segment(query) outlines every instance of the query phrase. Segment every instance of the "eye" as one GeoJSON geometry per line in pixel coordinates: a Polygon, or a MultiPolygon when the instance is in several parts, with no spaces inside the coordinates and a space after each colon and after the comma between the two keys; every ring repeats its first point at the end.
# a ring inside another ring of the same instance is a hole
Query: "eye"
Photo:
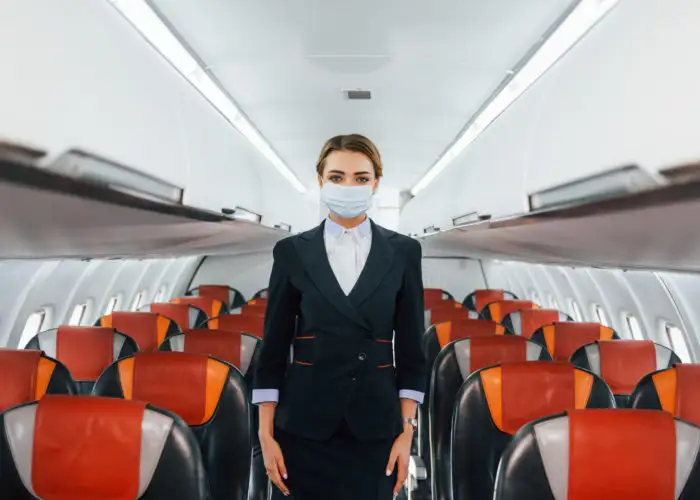
{"type": "Polygon", "coordinates": [[[368,177],[358,177],[357,180],[357,182],[362,183],[367,183],[371,181],[372,180],[368,177]]]}
{"type": "Polygon", "coordinates": [[[328,177],[328,180],[335,183],[340,182],[342,181],[342,177],[338,175],[332,175],[328,177]]]}

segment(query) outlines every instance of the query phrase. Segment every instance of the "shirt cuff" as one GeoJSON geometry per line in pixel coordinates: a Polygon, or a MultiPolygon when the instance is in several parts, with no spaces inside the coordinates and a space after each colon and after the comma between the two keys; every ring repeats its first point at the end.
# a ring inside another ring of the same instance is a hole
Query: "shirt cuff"
{"type": "Polygon", "coordinates": [[[420,404],[422,404],[424,399],[424,393],[418,391],[405,389],[399,391],[399,399],[409,399],[417,401],[420,404]]]}
{"type": "Polygon", "coordinates": [[[252,403],[257,404],[269,402],[278,402],[279,398],[279,389],[254,389],[252,392],[252,403]]]}

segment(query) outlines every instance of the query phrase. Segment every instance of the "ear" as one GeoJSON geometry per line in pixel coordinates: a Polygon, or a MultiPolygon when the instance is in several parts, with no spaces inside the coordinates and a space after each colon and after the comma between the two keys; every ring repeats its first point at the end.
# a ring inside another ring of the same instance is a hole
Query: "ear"
{"type": "Polygon", "coordinates": [[[373,194],[376,194],[377,190],[378,190],[381,178],[378,178],[374,181],[373,194]]]}
{"type": "Polygon", "coordinates": [[[319,186],[321,189],[323,186],[323,180],[321,175],[319,174],[317,175],[319,186]]]}

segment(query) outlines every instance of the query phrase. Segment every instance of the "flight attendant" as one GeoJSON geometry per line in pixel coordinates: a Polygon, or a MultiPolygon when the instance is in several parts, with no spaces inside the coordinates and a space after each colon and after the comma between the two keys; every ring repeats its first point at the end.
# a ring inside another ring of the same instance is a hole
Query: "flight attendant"
{"type": "Polygon", "coordinates": [[[411,444],[416,425],[416,407],[423,399],[426,367],[419,339],[423,331],[423,293],[420,244],[414,240],[379,226],[366,216],[382,175],[382,162],[375,144],[361,135],[335,136],[324,145],[316,165],[322,200],[331,213],[317,228],[279,241],[274,250],[274,262],[271,274],[264,337],[255,375],[253,402],[259,405],[259,435],[268,475],[276,487],[274,498],[291,498],[297,500],[390,500],[400,489],[407,475],[411,444]]]}

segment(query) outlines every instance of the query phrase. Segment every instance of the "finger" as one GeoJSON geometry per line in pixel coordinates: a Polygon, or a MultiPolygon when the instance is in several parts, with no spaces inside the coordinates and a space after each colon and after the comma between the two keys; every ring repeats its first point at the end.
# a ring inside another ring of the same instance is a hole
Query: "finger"
{"type": "Polygon", "coordinates": [[[398,470],[397,479],[394,489],[394,495],[397,495],[401,489],[402,486],[405,482],[407,478],[407,467],[403,464],[401,460],[399,460],[399,466],[398,470]]]}
{"type": "Polygon", "coordinates": [[[273,467],[269,472],[269,477],[272,482],[285,496],[289,494],[289,491],[287,487],[284,483],[277,468],[278,467],[273,467]]]}
{"type": "Polygon", "coordinates": [[[393,473],[394,468],[397,458],[397,453],[394,447],[392,447],[392,448],[387,466],[386,471],[386,475],[389,476],[393,473]]]}
{"type": "Polygon", "coordinates": [[[284,460],[283,456],[281,453],[276,459],[276,464],[280,474],[285,480],[288,479],[288,475],[286,466],[284,460]]]}

